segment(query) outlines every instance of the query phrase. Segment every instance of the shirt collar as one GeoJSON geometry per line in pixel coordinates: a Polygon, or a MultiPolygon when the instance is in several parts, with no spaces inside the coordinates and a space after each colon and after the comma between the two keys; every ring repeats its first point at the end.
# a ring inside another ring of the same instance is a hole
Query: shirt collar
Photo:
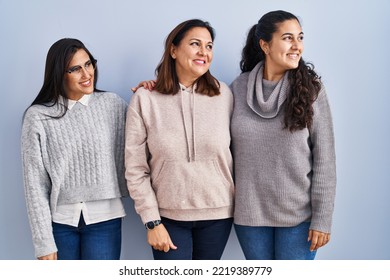
{"type": "MultiPolygon", "coordinates": [[[[78,100],[74,100],[68,99],[68,110],[71,110],[78,102],[85,106],[88,106],[90,98],[92,94],[85,94],[78,100]]],[[[59,102],[64,105],[64,99],[61,95],[59,101],[59,102]]]]}

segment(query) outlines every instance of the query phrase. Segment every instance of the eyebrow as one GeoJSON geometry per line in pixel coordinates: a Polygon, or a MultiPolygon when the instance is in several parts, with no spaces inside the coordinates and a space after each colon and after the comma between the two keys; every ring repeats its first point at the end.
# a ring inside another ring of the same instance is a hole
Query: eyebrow
{"type": "MultiPolygon", "coordinates": [[[[80,67],[82,66],[78,64],[79,65],[69,66],[69,68],[80,67]]],[[[86,62],[85,61],[83,65],[87,64],[88,62],[92,62],[91,58],[90,60],[89,58],[86,62]]]]}
{"type": "MultiPolygon", "coordinates": [[[[202,41],[202,40],[195,38],[191,38],[190,41],[193,40],[200,42],[202,41]]],[[[211,44],[209,43],[213,44],[213,41],[209,41],[208,44],[211,44]]]]}
{"type": "MultiPolygon", "coordinates": [[[[290,35],[292,36],[295,34],[291,33],[288,32],[283,34],[280,36],[282,37],[286,35],[290,35]]],[[[303,34],[305,33],[301,32],[297,35],[305,35],[303,34]]]]}

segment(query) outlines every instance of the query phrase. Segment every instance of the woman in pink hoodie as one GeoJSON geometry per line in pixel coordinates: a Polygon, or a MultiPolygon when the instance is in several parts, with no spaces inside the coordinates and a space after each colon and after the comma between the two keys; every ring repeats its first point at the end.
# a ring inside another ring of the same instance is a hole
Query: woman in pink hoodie
{"type": "Polygon", "coordinates": [[[230,150],[230,122],[233,106],[233,97],[229,87],[212,76],[209,69],[213,56],[214,29],[206,22],[196,19],[183,22],[173,29],[166,39],[164,55],[156,69],[157,78],[153,91],[140,87],[131,99],[127,114],[125,159],[127,184],[131,196],[135,203],[135,208],[147,230],[148,242],[152,247],[154,259],[220,259],[228,239],[232,225],[234,186],[232,176],[232,156],[230,150]]]}

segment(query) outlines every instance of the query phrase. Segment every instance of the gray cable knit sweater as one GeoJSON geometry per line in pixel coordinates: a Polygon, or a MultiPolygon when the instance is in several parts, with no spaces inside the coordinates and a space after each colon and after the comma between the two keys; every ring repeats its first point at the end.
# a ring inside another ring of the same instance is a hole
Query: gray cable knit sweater
{"type": "Polygon", "coordinates": [[[231,125],[236,190],[234,219],[236,224],[251,226],[262,226],[285,227],[294,226],[306,221],[311,221],[311,229],[326,232],[331,232],[332,216],[334,206],[336,182],[335,152],[332,119],[326,93],[323,87],[313,105],[314,109],[312,130],[304,129],[292,133],[283,128],[284,124],[284,107],[289,88],[287,77],[288,73],[278,83],[268,99],[264,98],[262,82],[262,64],[260,63],[250,72],[241,74],[231,85],[234,96],[234,108],[231,125]]]}
{"type": "Polygon", "coordinates": [[[90,99],[89,106],[84,106],[78,103],[60,119],[49,118],[45,115],[57,116],[62,105],[50,107],[46,107],[42,105],[34,105],[27,110],[23,123],[21,144],[26,200],[36,257],[41,256],[57,251],[52,232],[51,220],[51,213],[55,211],[57,205],[106,199],[116,198],[127,195],[127,190],[124,175],[124,142],[125,120],[127,105],[125,101],[115,94],[106,92],[94,92],[90,99]]]}

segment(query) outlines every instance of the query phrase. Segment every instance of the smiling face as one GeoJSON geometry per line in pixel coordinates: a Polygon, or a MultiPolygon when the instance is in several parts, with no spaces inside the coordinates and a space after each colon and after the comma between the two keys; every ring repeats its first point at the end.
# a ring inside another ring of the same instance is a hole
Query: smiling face
{"type": "Polygon", "coordinates": [[[94,68],[92,64],[89,56],[85,50],[79,49],[74,55],[69,64],[68,70],[65,74],[65,80],[64,78],[65,85],[65,89],[68,99],[74,100],[78,100],[85,94],[89,94],[93,93],[94,89],[94,68]]]}
{"type": "Polygon", "coordinates": [[[171,57],[175,60],[176,72],[180,83],[187,87],[192,85],[195,81],[209,70],[213,56],[212,47],[213,49],[213,44],[210,32],[206,28],[200,27],[194,27],[188,31],[178,45],[179,46],[172,45],[171,50],[171,57]]]}
{"type": "Polygon", "coordinates": [[[297,68],[304,49],[302,28],[297,20],[293,19],[294,20],[287,20],[279,24],[276,32],[272,35],[272,40],[268,43],[260,39],[260,46],[264,52],[266,57],[265,59],[264,78],[268,80],[279,80],[284,74],[288,70],[297,68]]]}

